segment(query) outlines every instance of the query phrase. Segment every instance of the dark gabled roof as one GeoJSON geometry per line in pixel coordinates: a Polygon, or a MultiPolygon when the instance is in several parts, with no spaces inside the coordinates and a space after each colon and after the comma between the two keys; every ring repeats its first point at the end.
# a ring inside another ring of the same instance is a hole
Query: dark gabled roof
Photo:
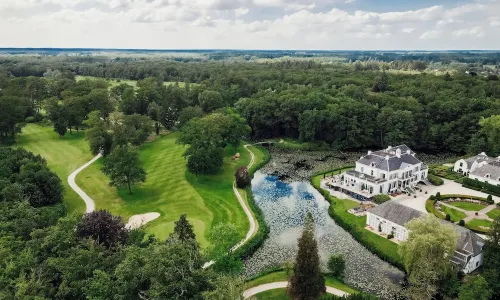
{"type": "Polygon", "coordinates": [[[470,168],[475,161],[481,162],[485,161],[489,161],[492,159],[489,157],[483,152],[475,156],[464,159],[467,164],[467,167],[470,168]]]}
{"type": "Polygon", "coordinates": [[[491,179],[496,180],[500,179],[500,162],[496,161],[492,161],[476,169],[470,173],[470,174],[482,177],[484,177],[488,174],[489,174],[491,179]]]}
{"type": "Polygon", "coordinates": [[[458,235],[457,244],[457,251],[468,253],[472,254],[472,256],[476,256],[482,252],[485,241],[479,236],[470,230],[461,226],[453,224],[453,226],[458,235]]]}
{"type": "MultiPolygon", "coordinates": [[[[392,200],[390,200],[367,211],[368,212],[397,224],[403,226],[410,221],[423,215],[425,215],[422,212],[398,203],[392,200]]],[[[444,220],[440,220],[444,224],[452,225],[458,235],[457,242],[457,251],[461,253],[468,254],[475,256],[481,253],[484,242],[482,238],[470,230],[461,226],[454,224],[452,224],[444,220]]]]}
{"type": "Polygon", "coordinates": [[[402,226],[405,226],[406,223],[416,218],[420,217],[423,213],[419,211],[398,203],[394,201],[388,201],[384,203],[373,208],[367,211],[380,217],[402,226]]]}
{"type": "Polygon", "coordinates": [[[358,162],[365,165],[370,166],[386,171],[392,171],[400,169],[405,167],[408,165],[416,165],[422,162],[415,157],[415,152],[405,145],[399,145],[401,146],[392,147],[385,149],[373,152],[360,158],[358,162]],[[397,150],[401,151],[399,157],[396,153],[397,150]]]}

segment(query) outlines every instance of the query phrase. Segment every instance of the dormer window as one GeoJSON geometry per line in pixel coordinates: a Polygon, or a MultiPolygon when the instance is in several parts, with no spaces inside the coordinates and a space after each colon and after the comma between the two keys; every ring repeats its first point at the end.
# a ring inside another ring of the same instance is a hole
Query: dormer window
{"type": "Polygon", "coordinates": [[[371,164],[371,167],[375,167],[375,163],[373,161],[371,164]]]}
{"type": "Polygon", "coordinates": [[[486,173],[485,178],[491,178],[491,175],[489,174],[487,174],[486,173]]]}

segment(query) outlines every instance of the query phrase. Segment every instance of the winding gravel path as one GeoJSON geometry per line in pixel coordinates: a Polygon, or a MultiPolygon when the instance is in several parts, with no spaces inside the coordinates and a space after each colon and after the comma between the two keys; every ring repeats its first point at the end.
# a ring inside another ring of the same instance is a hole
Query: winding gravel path
{"type": "MultiPolygon", "coordinates": [[[[239,192],[236,186],[236,182],[234,180],[233,185],[233,191],[236,196],[246,215],[249,221],[250,225],[249,231],[247,233],[244,239],[234,246],[230,251],[234,251],[240,247],[244,244],[256,233],[257,229],[255,220],[250,209],[245,201],[239,192]]],[[[247,167],[249,170],[255,162],[255,156],[253,152],[247,147],[252,145],[247,144],[243,147],[251,154],[251,159],[247,167]]],[[[213,260],[206,263],[202,268],[206,268],[212,265],[214,262],[213,260]]]]}
{"type": "MultiPolygon", "coordinates": [[[[264,284],[248,289],[243,292],[243,297],[246,299],[256,295],[265,291],[276,289],[285,288],[287,288],[289,282],[285,281],[279,281],[281,282],[276,282],[264,284]]],[[[327,286],[326,288],[326,292],[330,294],[336,295],[341,297],[350,294],[335,288],[327,286]]]]}
{"type": "Polygon", "coordinates": [[[95,203],[93,199],[91,198],[76,184],[75,179],[78,174],[83,170],[100,158],[103,155],[99,154],[98,154],[91,160],[79,168],[69,175],[67,180],[70,187],[82,198],[86,205],[86,213],[94,212],[95,208],[95,203]]]}

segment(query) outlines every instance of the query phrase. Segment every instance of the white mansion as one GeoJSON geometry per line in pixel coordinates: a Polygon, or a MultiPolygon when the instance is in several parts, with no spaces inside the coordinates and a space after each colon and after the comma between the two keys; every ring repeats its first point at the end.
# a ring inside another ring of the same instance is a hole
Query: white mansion
{"type": "Polygon", "coordinates": [[[368,199],[377,194],[389,194],[398,190],[403,191],[410,191],[420,181],[427,182],[428,167],[415,157],[415,152],[405,145],[401,145],[396,147],[389,146],[388,148],[374,152],[370,151],[356,162],[355,170],[346,171],[338,185],[338,188],[356,198],[363,200],[368,199]]]}
{"type": "MultiPolygon", "coordinates": [[[[406,223],[416,218],[420,217],[424,213],[393,201],[388,201],[367,211],[367,215],[366,224],[371,227],[374,231],[379,231],[387,235],[392,233],[395,240],[404,241],[408,239],[408,229],[405,227],[406,223]]],[[[450,260],[462,270],[466,274],[470,273],[483,264],[483,247],[485,243],[482,238],[470,230],[458,225],[452,224],[442,220],[443,223],[452,225],[458,235],[457,242],[457,247],[453,255],[450,260]]]]}
{"type": "Polygon", "coordinates": [[[461,173],[464,175],[468,175],[468,178],[475,179],[495,185],[500,185],[500,157],[494,158],[488,156],[483,152],[475,156],[465,159],[461,159],[456,162],[454,166],[454,171],[461,173]]]}

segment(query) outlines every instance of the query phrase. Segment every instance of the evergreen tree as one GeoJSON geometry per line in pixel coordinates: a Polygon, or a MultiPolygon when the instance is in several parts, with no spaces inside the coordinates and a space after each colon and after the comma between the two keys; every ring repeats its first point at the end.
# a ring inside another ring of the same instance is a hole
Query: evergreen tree
{"type": "Polygon", "coordinates": [[[314,222],[311,223],[312,217],[309,212],[306,218],[304,229],[301,237],[298,242],[299,248],[293,274],[289,281],[287,294],[293,299],[298,299],[302,300],[315,299],[326,291],[325,280],[320,270],[317,243],[314,237],[314,222]]]}
{"type": "Polygon", "coordinates": [[[193,227],[189,222],[186,217],[185,213],[180,216],[179,220],[175,222],[175,226],[173,234],[174,234],[178,237],[181,242],[193,241],[197,240],[193,230],[193,227]]]}

